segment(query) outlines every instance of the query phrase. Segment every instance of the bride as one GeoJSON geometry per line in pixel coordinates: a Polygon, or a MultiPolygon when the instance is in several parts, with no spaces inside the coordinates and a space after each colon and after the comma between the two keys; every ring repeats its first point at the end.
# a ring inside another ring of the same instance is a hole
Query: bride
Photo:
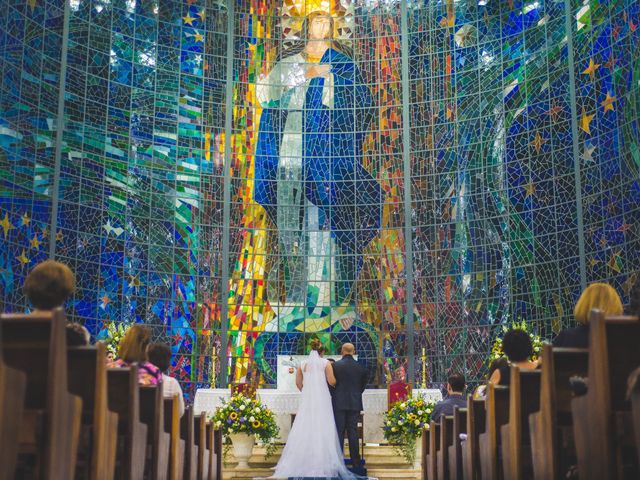
{"type": "Polygon", "coordinates": [[[336,382],[330,362],[321,356],[324,348],[319,340],[315,339],[311,343],[312,350],[307,361],[302,363],[297,372],[296,383],[302,393],[298,411],[280,459],[271,478],[282,478],[297,479],[313,477],[321,477],[347,479],[363,479],[348,470],[345,465],[341,446],[336,429],[328,384],[333,386],[336,382]]]}

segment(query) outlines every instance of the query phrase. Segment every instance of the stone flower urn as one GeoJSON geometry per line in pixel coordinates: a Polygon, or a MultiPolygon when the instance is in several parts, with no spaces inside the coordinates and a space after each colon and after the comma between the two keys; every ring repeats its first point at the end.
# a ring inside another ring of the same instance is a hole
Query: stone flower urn
{"type": "Polygon", "coordinates": [[[230,437],[232,443],[234,456],[238,462],[236,469],[248,469],[249,466],[248,462],[252,455],[253,448],[255,443],[255,436],[244,433],[235,433],[228,436],[230,437]]]}

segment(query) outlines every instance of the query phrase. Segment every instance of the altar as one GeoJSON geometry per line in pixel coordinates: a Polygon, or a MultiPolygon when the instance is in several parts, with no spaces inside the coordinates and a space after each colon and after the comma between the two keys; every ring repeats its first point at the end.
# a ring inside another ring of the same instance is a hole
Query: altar
{"type": "MultiPolygon", "coordinates": [[[[274,412],[280,431],[279,441],[285,442],[291,427],[291,414],[295,414],[297,411],[301,393],[297,391],[286,391],[278,389],[257,389],[257,396],[262,403],[274,412]]],[[[383,422],[383,413],[388,410],[386,389],[366,389],[363,394],[364,420],[364,439],[366,443],[373,443],[377,444],[384,443],[382,428],[383,422]]],[[[230,399],[230,389],[199,389],[196,393],[194,404],[194,414],[206,413],[211,414],[225,400],[230,399]]],[[[414,389],[413,397],[422,396],[431,401],[438,401],[442,399],[441,391],[436,389],[414,389]]]]}

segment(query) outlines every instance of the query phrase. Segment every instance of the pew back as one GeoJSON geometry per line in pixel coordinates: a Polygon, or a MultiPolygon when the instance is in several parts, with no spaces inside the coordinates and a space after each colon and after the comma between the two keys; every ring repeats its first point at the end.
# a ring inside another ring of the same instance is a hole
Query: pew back
{"type": "Polygon", "coordinates": [[[185,480],[196,480],[197,476],[198,462],[198,447],[195,440],[195,430],[193,410],[192,407],[187,407],[180,421],[180,436],[185,442],[184,473],[185,480]]]}
{"type": "Polygon", "coordinates": [[[113,478],[115,465],[115,457],[117,438],[117,415],[108,409],[107,369],[106,362],[106,349],[104,343],[99,342],[93,347],[73,347],[67,349],[69,391],[83,399],[83,424],[86,428],[91,439],[84,445],[82,450],[88,450],[91,479],[113,478]]]}
{"type": "Polygon", "coordinates": [[[134,365],[128,368],[111,368],[107,369],[108,387],[108,401],[109,409],[118,414],[118,428],[119,436],[117,449],[119,466],[117,470],[117,478],[136,480],[144,478],[147,437],[147,426],[140,421],[139,411],[140,405],[137,366],[134,365]]]}
{"type": "Polygon", "coordinates": [[[486,422],[486,411],[484,399],[474,399],[470,395],[467,400],[467,437],[465,441],[461,443],[461,447],[463,460],[463,475],[466,480],[474,480],[480,478],[480,465],[479,436],[485,432],[486,422]]]}
{"type": "Polygon", "coordinates": [[[453,414],[453,421],[452,444],[448,447],[449,469],[449,478],[452,480],[462,480],[462,456],[460,434],[466,433],[467,429],[467,408],[462,408],[455,406],[453,414]]]}
{"type": "Polygon", "coordinates": [[[61,308],[50,311],[35,312],[30,314],[4,314],[0,316],[0,323],[3,359],[6,365],[24,373],[26,377],[24,420],[33,419],[43,414],[44,426],[42,431],[37,427],[38,421],[27,422],[34,428],[27,428],[31,431],[25,436],[30,444],[29,450],[41,437],[43,444],[37,443],[38,464],[43,478],[72,478],[74,474],[80,427],[82,399],[68,393],[65,318],[61,308]]]}
{"type": "Polygon", "coordinates": [[[164,432],[164,403],[163,398],[162,383],[153,386],[147,385],[140,386],[140,420],[147,425],[147,443],[151,449],[151,454],[150,461],[147,466],[147,473],[153,479],[163,479],[167,477],[169,462],[169,458],[170,436],[164,432]]]}

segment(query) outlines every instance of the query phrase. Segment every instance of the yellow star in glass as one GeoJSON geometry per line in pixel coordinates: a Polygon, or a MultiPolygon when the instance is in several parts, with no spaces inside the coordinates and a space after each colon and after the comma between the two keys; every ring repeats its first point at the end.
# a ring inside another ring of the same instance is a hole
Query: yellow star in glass
{"type": "Polygon", "coordinates": [[[524,185],[525,191],[525,198],[535,195],[536,187],[535,189],[535,184],[531,183],[524,185]]]}
{"type": "Polygon", "coordinates": [[[5,213],[5,215],[1,222],[0,220],[0,225],[3,229],[4,236],[5,240],[6,240],[8,233],[10,230],[15,228],[9,219],[8,213],[5,213]]]}
{"type": "Polygon", "coordinates": [[[55,236],[56,241],[62,241],[64,237],[64,236],[61,230],[59,230],[56,235],[56,238],[55,236]]]}
{"type": "Polygon", "coordinates": [[[580,128],[588,134],[591,134],[590,129],[590,124],[593,119],[596,115],[587,115],[587,114],[583,107],[583,109],[582,114],[580,122],[580,128]]]}
{"type": "Polygon", "coordinates": [[[193,26],[193,22],[197,19],[195,17],[191,17],[189,13],[187,13],[187,15],[183,17],[184,24],[187,25],[193,26]]]}
{"type": "Polygon", "coordinates": [[[604,109],[604,112],[610,111],[608,110],[614,111],[615,109],[613,103],[618,99],[614,96],[612,96],[607,92],[605,100],[601,101],[601,105],[604,109]]]}
{"type": "Polygon", "coordinates": [[[49,226],[44,226],[46,227],[42,228],[42,236],[45,237],[47,236],[49,232],[48,227],[49,226]]]}
{"type": "Polygon", "coordinates": [[[600,64],[596,64],[593,60],[594,59],[590,59],[589,64],[589,66],[581,73],[584,74],[589,74],[591,78],[594,78],[595,73],[600,66],[600,64]]]}
{"type": "Polygon", "coordinates": [[[28,4],[32,12],[34,11],[37,4],[37,0],[27,0],[27,4],[28,4]]]}
{"type": "Polygon", "coordinates": [[[38,250],[41,243],[38,238],[37,235],[33,235],[35,236],[30,240],[30,246],[35,249],[38,250]]]}
{"type": "Polygon", "coordinates": [[[23,216],[21,218],[21,222],[22,226],[29,225],[29,224],[31,220],[26,212],[25,212],[23,216]]]}
{"type": "Polygon", "coordinates": [[[23,249],[21,255],[16,257],[17,260],[21,262],[20,263],[24,265],[26,264],[30,261],[28,257],[26,257],[26,253],[25,249],[23,249]]]}
{"type": "Polygon", "coordinates": [[[542,146],[546,143],[546,139],[543,138],[540,134],[540,132],[536,132],[536,134],[534,140],[531,144],[535,149],[537,153],[539,153],[541,149],[542,146]]]}
{"type": "Polygon", "coordinates": [[[206,14],[205,9],[203,9],[197,13],[197,16],[200,17],[201,21],[204,21],[205,15],[206,14]]]}
{"type": "Polygon", "coordinates": [[[197,32],[196,32],[194,36],[195,41],[198,42],[202,42],[204,41],[204,37],[201,33],[197,32]]]}

